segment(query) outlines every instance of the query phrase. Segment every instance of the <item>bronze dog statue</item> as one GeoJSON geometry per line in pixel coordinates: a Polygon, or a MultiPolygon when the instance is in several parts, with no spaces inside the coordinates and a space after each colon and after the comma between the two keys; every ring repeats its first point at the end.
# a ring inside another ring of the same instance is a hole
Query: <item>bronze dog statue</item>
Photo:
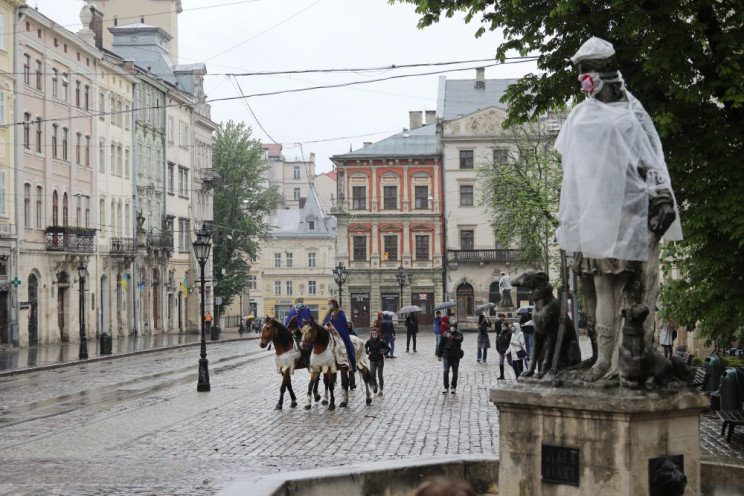
{"type": "MultiPolygon", "coordinates": [[[[529,364],[528,370],[521,375],[527,377],[532,376],[541,377],[551,369],[559,330],[561,313],[560,302],[553,294],[553,288],[550,284],[547,273],[529,270],[511,281],[511,285],[529,288],[532,292],[532,296],[534,303],[533,319],[535,328],[533,357],[529,364]],[[535,369],[538,362],[541,363],[540,371],[535,375],[535,369]]],[[[566,330],[559,355],[558,370],[563,369],[580,363],[581,355],[571,319],[566,315],[566,330]]]]}

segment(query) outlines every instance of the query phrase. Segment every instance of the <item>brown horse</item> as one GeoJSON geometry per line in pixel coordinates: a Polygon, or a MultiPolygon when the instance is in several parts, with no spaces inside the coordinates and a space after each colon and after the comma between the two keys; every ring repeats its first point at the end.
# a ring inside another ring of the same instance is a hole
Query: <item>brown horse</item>
{"type": "MultiPolygon", "coordinates": [[[[325,386],[330,390],[331,402],[329,406],[329,410],[335,409],[334,389],[336,380],[336,370],[341,370],[343,397],[339,407],[346,407],[348,403],[348,391],[349,385],[348,368],[339,365],[331,349],[331,336],[329,330],[310,319],[302,329],[302,340],[300,346],[305,349],[312,344],[312,352],[310,361],[311,381],[323,372],[325,386]]],[[[365,357],[364,342],[358,338],[351,336],[357,356],[357,368],[361,373],[366,389],[366,405],[372,404],[372,396],[369,386],[369,372],[365,357]]],[[[309,388],[305,409],[309,409],[311,405],[310,390],[309,388]]]]}
{"type": "MultiPolygon", "coordinates": [[[[276,363],[278,371],[282,376],[282,383],[280,387],[280,397],[275,409],[280,411],[283,405],[283,401],[285,390],[289,391],[291,402],[290,406],[293,408],[297,406],[296,396],[292,388],[291,377],[296,368],[306,368],[309,366],[305,363],[301,363],[301,353],[297,348],[292,335],[292,331],[268,315],[263,326],[259,346],[264,349],[270,341],[273,344],[276,355],[276,363]]],[[[318,380],[316,379],[310,384],[309,389],[314,392],[315,402],[320,401],[321,398],[318,392],[318,380]]]]}

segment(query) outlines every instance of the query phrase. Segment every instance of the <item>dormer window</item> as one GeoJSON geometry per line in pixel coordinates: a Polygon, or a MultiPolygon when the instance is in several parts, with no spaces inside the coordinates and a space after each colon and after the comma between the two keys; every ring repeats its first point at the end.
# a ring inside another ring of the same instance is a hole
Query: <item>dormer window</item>
{"type": "Polygon", "coordinates": [[[313,231],[315,230],[315,221],[313,220],[309,220],[308,223],[308,230],[313,231]]]}

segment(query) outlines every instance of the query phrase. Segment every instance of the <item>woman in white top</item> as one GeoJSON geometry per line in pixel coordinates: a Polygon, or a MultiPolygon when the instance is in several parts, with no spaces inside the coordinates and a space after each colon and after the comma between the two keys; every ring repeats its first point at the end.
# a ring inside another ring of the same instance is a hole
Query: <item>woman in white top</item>
{"type": "Polygon", "coordinates": [[[516,378],[518,379],[523,370],[523,360],[526,353],[525,350],[525,345],[524,336],[518,323],[514,323],[512,326],[512,335],[509,348],[507,350],[506,354],[515,372],[516,378]]]}
{"type": "Polygon", "coordinates": [[[671,359],[672,354],[673,342],[673,335],[674,329],[673,324],[667,322],[663,322],[660,327],[660,344],[663,349],[665,358],[671,359]]]}

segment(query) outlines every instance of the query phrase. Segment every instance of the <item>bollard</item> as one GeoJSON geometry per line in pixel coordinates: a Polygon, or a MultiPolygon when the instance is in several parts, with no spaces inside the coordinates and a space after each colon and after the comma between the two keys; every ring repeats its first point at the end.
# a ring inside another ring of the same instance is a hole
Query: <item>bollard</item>
{"type": "Polygon", "coordinates": [[[108,332],[103,332],[100,336],[100,354],[103,355],[108,354],[112,354],[112,335],[108,332]]]}

